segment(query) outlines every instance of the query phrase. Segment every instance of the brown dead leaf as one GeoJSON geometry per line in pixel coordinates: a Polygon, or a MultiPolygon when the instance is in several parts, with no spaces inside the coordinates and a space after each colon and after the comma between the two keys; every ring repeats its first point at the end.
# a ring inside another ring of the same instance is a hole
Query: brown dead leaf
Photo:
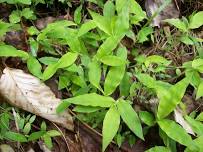
{"type": "Polygon", "coordinates": [[[190,134],[195,135],[195,134],[192,129],[191,127],[183,117],[183,116],[179,109],[176,108],[174,111],[174,118],[177,123],[178,123],[184,128],[186,132],[190,134]]]}
{"type": "MultiPolygon", "coordinates": [[[[168,4],[160,13],[155,16],[154,17],[151,24],[154,26],[160,27],[160,24],[161,26],[163,20],[173,18],[178,18],[180,14],[180,12],[177,7],[177,5],[174,1],[170,1],[172,2],[168,4]]],[[[145,8],[148,16],[151,17],[156,13],[157,13],[158,10],[163,4],[164,6],[165,0],[145,0],[145,8]]]]}
{"type": "Polygon", "coordinates": [[[2,75],[0,79],[0,93],[7,99],[9,103],[29,112],[33,113],[51,121],[57,123],[66,128],[72,131],[74,127],[72,117],[67,111],[58,116],[56,113],[56,108],[59,104],[61,102],[60,99],[56,98],[54,94],[50,89],[49,87],[48,87],[38,79],[37,78],[18,69],[5,68],[2,75]]]}

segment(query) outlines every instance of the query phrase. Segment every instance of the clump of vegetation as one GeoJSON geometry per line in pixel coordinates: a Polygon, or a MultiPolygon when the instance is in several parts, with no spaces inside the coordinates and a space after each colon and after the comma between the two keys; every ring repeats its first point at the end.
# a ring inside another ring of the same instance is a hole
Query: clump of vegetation
{"type": "MultiPolygon", "coordinates": [[[[188,16],[178,19],[173,18],[162,21],[167,25],[157,29],[150,24],[155,16],[149,17],[139,3],[134,0],[109,0],[105,2],[101,0],[90,0],[86,2],[82,0],[75,5],[76,2],[69,0],[55,2],[51,0],[0,0],[1,6],[8,6],[12,10],[8,16],[0,20],[0,36],[2,40],[0,44],[0,56],[9,60],[3,60],[3,65],[8,65],[10,57],[20,58],[19,63],[33,75],[44,82],[50,79],[57,80],[58,91],[63,92],[62,102],[55,111],[59,114],[68,108],[74,115],[76,119],[90,126],[92,130],[102,130],[102,151],[106,150],[109,144],[114,140],[119,148],[127,140],[132,147],[138,140],[145,140],[152,127],[158,131],[153,133],[159,136],[161,144],[157,141],[156,145],[149,145],[147,152],[172,151],[199,152],[203,151],[202,143],[203,139],[203,118],[201,98],[203,94],[203,83],[202,79],[203,67],[202,38],[195,31],[202,31],[203,19],[203,11],[194,11],[188,16]],[[59,17],[50,17],[51,22],[44,20],[43,29],[37,28],[38,8],[47,6],[48,10],[53,6],[61,6],[61,12],[65,7],[75,11],[59,17]],[[6,36],[13,31],[23,32],[26,47],[20,47],[9,43],[6,36]]],[[[43,121],[38,129],[33,129],[33,122],[37,119],[35,115],[27,115],[7,105],[2,105],[0,119],[0,140],[12,140],[18,142],[28,142],[42,139],[48,148],[52,148],[52,137],[61,135],[58,130],[47,130],[46,123],[43,121]],[[12,130],[9,125],[13,119],[16,124],[17,131],[12,130]]],[[[166,1],[158,10],[157,15],[167,6],[166,1]]],[[[9,62],[14,68],[19,67],[9,62]]]]}

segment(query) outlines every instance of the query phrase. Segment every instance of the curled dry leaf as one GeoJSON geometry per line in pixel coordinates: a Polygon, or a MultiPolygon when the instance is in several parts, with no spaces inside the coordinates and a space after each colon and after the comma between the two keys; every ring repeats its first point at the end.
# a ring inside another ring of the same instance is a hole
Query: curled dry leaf
{"type": "Polygon", "coordinates": [[[183,117],[182,113],[177,109],[174,110],[174,115],[175,121],[181,125],[185,130],[186,132],[190,134],[195,135],[195,133],[193,131],[191,127],[183,117]]]}
{"type": "Polygon", "coordinates": [[[54,94],[50,89],[49,87],[48,87],[38,79],[35,77],[29,74],[25,73],[21,70],[17,69],[6,68],[3,70],[3,74],[0,79],[0,93],[6,98],[7,98],[9,103],[25,110],[29,112],[33,113],[51,121],[61,125],[62,126],[72,131],[74,127],[73,124],[72,116],[66,111],[63,113],[59,115],[56,114],[56,108],[59,104],[61,102],[60,99],[56,98],[54,94]]]}
{"type": "Polygon", "coordinates": [[[151,24],[154,26],[160,27],[160,24],[161,26],[163,20],[173,18],[179,18],[180,13],[179,8],[177,4],[177,2],[172,0],[171,2],[168,0],[168,3],[167,0],[145,0],[145,8],[148,16],[151,17],[153,16],[154,17],[153,19],[151,24]],[[157,14],[154,16],[154,15],[156,12],[157,14]]]}
{"type": "Polygon", "coordinates": [[[3,152],[15,152],[11,146],[6,144],[2,144],[1,146],[0,144],[0,151],[3,152]]]}

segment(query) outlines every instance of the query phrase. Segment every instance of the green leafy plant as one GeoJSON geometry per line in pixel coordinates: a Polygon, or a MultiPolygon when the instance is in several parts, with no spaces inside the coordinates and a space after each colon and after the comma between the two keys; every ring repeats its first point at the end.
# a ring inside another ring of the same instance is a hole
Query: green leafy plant
{"type": "MultiPolygon", "coordinates": [[[[154,54],[150,53],[146,55],[142,52],[138,53],[135,48],[129,50],[130,47],[123,42],[127,38],[133,41],[133,47],[138,46],[139,50],[148,41],[155,42],[153,35],[156,31],[149,25],[151,21],[136,0],[110,0],[106,2],[102,0],[89,0],[87,1],[98,5],[103,13],[99,13],[92,9],[86,10],[83,0],[74,11],[72,21],[66,20],[58,20],[47,25],[44,29],[40,30],[33,26],[23,30],[29,34],[28,39],[29,51],[25,52],[5,43],[0,43],[0,57],[16,57],[21,58],[23,62],[27,64],[29,72],[43,81],[45,81],[53,77],[57,78],[58,82],[58,89],[62,91],[68,91],[69,98],[61,100],[64,101],[57,107],[57,112],[60,113],[69,108],[77,114],[76,118],[102,130],[102,150],[104,152],[113,139],[120,147],[126,138],[132,146],[138,138],[143,140],[151,127],[158,126],[159,130],[159,135],[165,145],[150,148],[147,152],[172,151],[176,151],[176,142],[186,147],[185,152],[195,151],[202,152],[202,128],[203,115],[201,112],[197,117],[195,111],[193,116],[186,112],[186,104],[183,100],[188,88],[192,86],[197,100],[203,96],[203,84],[201,76],[203,72],[203,61],[201,52],[191,61],[186,62],[182,65],[178,67],[174,65],[172,59],[162,55],[167,53],[164,47],[161,53],[154,54]],[[172,114],[178,108],[182,113],[182,118],[193,130],[195,137],[189,135],[184,127],[178,122],[174,122],[172,114]],[[172,84],[165,78],[172,78],[168,71],[170,69],[175,70],[178,76],[172,84]],[[139,109],[139,104],[149,104],[150,109],[146,106],[144,110],[139,109]],[[43,55],[38,56],[39,52],[43,55]],[[145,23],[143,27],[139,26],[145,23]],[[141,102],[138,104],[134,101],[141,102]]],[[[7,139],[19,142],[27,142],[42,139],[50,149],[52,146],[52,137],[59,136],[60,132],[53,130],[47,131],[46,123],[42,122],[40,129],[36,132],[32,130],[32,125],[37,116],[28,115],[26,118],[17,113],[16,120],[19,128],[19,132],[15,132],[9,129],[9,123],[11,119],[10,110],[8,107],[0,116],[0,128],[1,130],[0,139],[7,139]]],[[[17,0],[0,0],[0,3],[15,4],[16,10],[12,11],[9,17],[9,23],[0,20],[0,37],[4,37],[6,33],[15,29],[22,29],[22,21],[27,20],[31,21],[36,19],[35,8],[38,3],[52,5],[54,1],[34,0],[25,0],[21,1],[17,0]]],[[[167,19],[164,21],[176,27],[180,32],[178,36],[178,40],[188,46],[193,45],[198,51],[202,44],[202,39],[193,35],[193,30],[200,28],[203,24],[203,14],[202,11],[191,14],[188,19],[184,17],[181,19],[167,19]]],[[[172,37],[169,33],[167,40],[172,46],[172,37]]],[[[71,1],[61,0],[59,1],[65,4],[66,2],[71,7],[71,1]]],[[[163,8],[162,6],[158,11],[159,14],[163,8]]]]}

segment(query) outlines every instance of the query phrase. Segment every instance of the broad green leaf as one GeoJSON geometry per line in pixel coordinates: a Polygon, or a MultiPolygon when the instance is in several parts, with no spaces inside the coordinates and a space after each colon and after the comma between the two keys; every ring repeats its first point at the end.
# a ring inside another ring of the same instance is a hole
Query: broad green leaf
{"type": "Polygon", "coordinates": [[[36,40],[31,37],[28,39],[28,40],[30,47],[31,53],[33,57],[37,57],[37,53],[39,48],[39,44],[36,40]]]}
{"type": "Polygon", "coordinates": [[[105,40],[99,48],[96,55],[97,58],[102,58],[100,57],[106,56],[112,53],[112,51],[116,48],[120,41],[123,37],[124,36],[111,36],[105,40]]]}
{"type": "Polygon", "coordinates": [[[12,46],[8,45],[0,45],[0,56],[3,57],[20,57],[26,59],[30,58],[29,57],[28,53],[24,52],[25,51],[18,50],[12,46]]]}
{"type": "Polygon", "coordinates": [[[186,121],[189,123],[192,128],[193,131],[199,136],[203,135],[203,124],[199,121],[192,118],[188,116],[185,116],[186,121]]]}
{"type": "Polygon", "coordinates": [[[78,37],[82,36],[91,30],[95,28],[97,27],[95,26],[97,26],[93,20],[89,20],[91,21],[88,21],[82,24],[82,25],[78,31],[77,37],[78,35],[78,37]]]}
{"type": "Polygon", "coordinates": [[[89,65],[89,70],[88,74],[90,83],[94,86],[100,90],[102,90],[100,86],[101,73],[101,69],[100,64],[99,62],[95,60],[96,61],[91,62],[89,65]]]}
{"type": "Polygon", "coordinates": [[[163,21],[167,22],[172,25],[184,32],[187,32],[187,27],[185,23],[179,19],[167,19],[163,21]]]}
{"type": "Polygon", "coordinates": [[[27,19],[34,20],[36,19],[36,17],[33,11],[29,8],[24,8],[21,13],[21,15],[27,19]]]}
{"type": "Polygon", "coordinates": [[[29,5],[31,4],[31,0],[0,0],[0,3],[7,2],[9,4],[17,4],[17,3],[29,5]]]}
{"type": "Polygon", "coordinates": [[[122,47],[124,46],[120,47],[117,49],[117,51],[116,55],[126,61],[127,60],[128,50],[127,51],[126,47],[122,47]]]}
{"type": "Polygon", "coordinates": [[[156,147],[153,147],[149,149],[146,151],[144,152],[171,152],[170,149],[166,148],[168,147],[158,146],[154,146],[156,147]]]}
{"type": "Polygon", "coordinates": [[[194,41],[188,36],[187,35],[183,35],[182,37],[181,35],[180,41],[187,45],[194,45],[194,41]]]}
{"type": "Polygon", "coordinates": [[[203,81],[201,81],[197,89],[196,98],[196,100],[203,96],[203,81]]]}
{"type": "Polygon", "coordinates": [[[26,124],[23,129],[23,133],[27,135],[30,131],[31,129],[31,124],[30,123],[26,123],[26,124]]]}
{"type": "Polygon", "coordinates": [[[12,26],[12,24],[4,22],[1,20],[0,21],[0,37],[4,36],[6,33],[7,32],[9,31],[11,26],[12,26]]]}
{"type": "Polygon", "coordinates": [[[57,64],[57,67],[60,68],[64,68],[69,66],[73,64],[77,58],[78,57],[78,53],[69,52],[67,53],[61,57],[57,64]]]}
{"type": "Polygon", "coordinates": [[[203,59],[199,58],[201,59],[196,59],[192,61],[192,67],[197,70],[201,73],[203,73],[203,59]]]}
{"type": "Polygon", "coordinates": [[[142,129],[141,123],[137,114],[130,104],[127,102],[121,99],[120,99],[117,104],[118,110],[121,116],[121,117],[123,120],[134,134],[140,138],[144,140],[142,129]]]}
{"type": "Polygon", "coordinates": [[[76,106],[73,110],[73,111],[81,113],[90,113],[95,112],[101,109],[101,107],[97,107],[85,106],[76,106]]]}
{"type": "Polygon", "coordinates": [[[67,67],[73,64],[77,58],[78,57],[78,53],[75,53],[69,52],[67,53],[61,57],[57,63],[49,65],[45,70],[43,74],[43,80],[46,80],[50,78],[55,74],[58,69],[67,67]]]}
{"type": "Polygon", "coordinates": [[[145,59],[145,66],[147,67],[152,63],[161,64],[166,66],[170,64],[172,62],[170,61],[169,61],[163,57],[158,55],[152,55],[148,57],[145,59]]]}
{"type": "Polygon", "coordinates": [[[28,28],[27,31],[29,35],[38,35],[40,33],[38,29],[36,27],[32,26],[28,28]]]}
{"type": "Polygon", "coordinates": [[[120,86],[119,84],[120,94],[122,96],[128,96],[129,92],[130,92],[131,80],[131,79],[128,73],[126,71],[125,73],[122,80],[121,81],[120,86]]]}
{"type": "Polygon", "coordinates": [[[29,119],[29,123],[31,123],[31,124],[35,121],[36,117],[36,115],[34,115],[29,119]]]}
{"type": "MultiPolygon", "coordinates": [[[[169,115],[176,107],[181,101],[181,100],[185,93],[186,89],[189,84],[189,79],[185,78],[184,79],[180,81],[171,87],[170,87],[168,91],[164,91],[161,97],[160,98],[158,109],[157,115],[159,119],[163,118],[169,115]]],[[[161,91],[160,93],[162,93],[161,91]]]]}
{"type": "Polygon", "coordinates": [[[118,12],[118,16],[116,21],[115,24],[114,31],[114,35],[124,37],[128,31],[129,29],[129,0],[125,0],[125,4],[126,5],[122,6],[122,8],[121,12],[118,12]]]}
{"type": "Polygon", "coordinates": [[[103,8],[104,3],[102,2],[104,1],[92,0],[86,0],[89,2],[93,3],[97,5],[101,8],[103,8]]]}
{"type": "Polygon", "coordinates": [[[16,23],[20,22],[21,18],[21,11],[15,10],[17,11],[12,11],[11,16],[10,14],[9,19],[10,23],[16,23]]]}
{"type": "Polygon", "coordinates": [[[201,78],[199,72],[197,70],[188,68],[188,70],[186,67],[185,73],[186,77],[191,79],[190,82],[190,83],[196,90],[198,87],[201,82],[201,78]]]}
{"type": "Polygon", "coordinates": [[[70,76],[72,77],[70,78],[72,82],[73,83],[81,87],[81,88],[85,88],[87,85],[85,81],[83,76],[73,75],[74,76],[70,76]]]}
{"type": "Polygon", "coordinates": [[[141,6],[134,0],[130,0],[130,13],[135,14],[134,17],[135,19],[136,17],[136,24],[143,20],[143,19],[147,18],[146,13],[147,12],[143,11],[141,6]]]}
{"type": "Polygon", "coordinates": [[[172,152],[177,152],[176,143],[176,141],[175,141],[169,137],[167,135],[164,131],[160,129],[160,126],[159,129],[159,135],[160,137],[163,141],[164,145],[168,147],[168,149],[169,147],[172,152]]]}
{"type": "Polygon", "coordinates": [[[45,133],[47,134],[51,137],[60,136],[61,134],[59,131],[55,130],[50,130],[45,133]]]}
{"type": "Polygon", "coordinates": [[[38,139],[42,137],[46,132],[47,131],[37,131],[39,132],[35,132],[29,135],[28,140],[29,141],[33,141],[38,139]]]}
{"type": "Polygon", "coordinates": [[[82,5],[78,6],[80,7],[77,7],[74,13],[74,19],[75,23],[80,24],[81,20],[81,15],[82,5]]]}
{"type": "Polygon", "coordinates": [[[31,5],[31,0],[15,0],[16,2],[27,5],[31,5]]]}
{"type": "Polygon", "coordinates": [[[46,146],[50,149],[53,147],[52,141],[51,137],[47,134],[45,134],[44,136],[43,134],[43,139],[46,146]]]}
{"type": "Polygon", "coordinates": [[[115,15],[115,7],[112,1],[107,1],[104,6],[103,13],[104,17],[111,18],[115,15]]]}
{"type": "Polygon", "coordinates": [[[186,148],[184,152],[202,152],[203,150],[203,143],[202,145],[203,141],[203,136],[201,136],[193,140],[196,145],[198,146],[199,150],[190,150],[189,147],[186,148]]]}
{"type": "Polygon", "coordinates": [[[106,96],[111,95],[116,89],[122,80],[125,73],[125,65],[123,66],[119,66],[111,67],[106,77],[104,84],[104,92],[106,96]]]}
{"type": "Polygon", "coordinates": [[[191,16],[189,24],[189,29],[194,29],[198,28],[203,25],[203,11],[199,11],[201,12],[198,12],[195,14],[191,16]]]}
{"type": "Polygon", "coordinates": [[[125,61],[121,58],[116,56],[110,55],[106,56],[105,56],[100,59],[101,62],[107,65],[112,66],[121,66],[125,64],[125,61]]]}
{"type": "Polygon", "coordinates": [[[18,142],[27,142],[27,138],[23,135],[22,134],[10,131],[6,132],[5,132],[4,136],[8,139],[18,142]]]}
{"type": "Polygon", "coordinates": [[[119,128],[120,122],[120,116],[116,106],[114,104],[107,112],[104,119],[103,123],[102,134],[103,135],[102,142],[102,151],[104,152],[107,147],[113,139],[117,132],[119,128]]]}
{"type": "Polygon", "coordinates": [[[172,139],[183,145],[187,146],[191,146],[193,147],[195,146],[192,139],[182,127],[173,121],[171,120],[165,119],[161,119],[163,120],[159,120],[158,123],[161,129],[172,139]]]}
{"type": "Polygon", "coordinates": [[[115,100],[113,98],[109,97],[102,96],[95,93],[91,93],[89,94],[80,95],[75,97],[74,97],[63,100],[63,102],[57,107],[57,111],[58,113],[61,112],[66,109],[69,104],[71,103],[77,105],[87,106],[98,107],[109,107],[115,103],[115,100]]]}
{"type": "Polygon", "coordinates": [[[46,121],[43,121],[40,126],[41,131],[46,131],[47,127],[47,126],[45,122],[46,121]]]}
{"type": "Polygon", "coordinates": [[[122,10],[123,6],[125,6],[126,2],[126,0],[116,0],[116,10],[119,14],[122,10]]]}
{"type": "Polygon", "coordinates": [[[153,33],[153,31],[152,27],[144,27],[138,32],[137,37],[137,39],[139,43],[142,43],[148,40],[148,36],[153,33]]]}
{"type": "Polygon", "coordinates": [[[112,32],[111,25],[109,22],[109,20],[103,16],[102,16],[99,14],[89,10],[89,12],[91,16],[93,19],[93,20],[99,29],[103,31],[109,35],[111,35],[112,32]]]}
{"type": "Polygon", "coordinates": [[[146,111],[140,111],[139,114],[139,116],[142,122],[143,122],[149,126],[153,126],[155,123],[155,119],[153,115],[153,114],[150,113],[146,111]]]}
{"type": "Polygon", "coordinates": [[[60,90],[66,88],[70,83],[70,78],[67,76],[62,76],[64,75],[60,76],[59,77],[58,89],[60,90]]]}
{"type": "Polygon", "coordinates": [[[41,57],[43,58],[39,58],[39,61],[44,64],[47,65],[53,64],[57,63],[59,59],[54,57],[41,57]]]}
{"type": "Polygon", "coordinates": [[[203,121],[203,112],[202,112],[197,116],[196,120],[201,121],[203,121]]]}
{"type": "Polygon", "coordinates": [[[28,60],[27,61],[27,67],[29,71],[30,72],[35,76],[39,78],[42,78],[42,74],[41,69],[42,71],[42,66],[41,65],[37,59],[31,56],[30,56],[28,60]]]}
{"type": "Polygon", "coordinates": [[[154,88],[156,85],[156,80],[149,75],[147,74],[137,74],[136,76],[140,82],[146,86],[146,87],[150,88],[154,88]]]}

